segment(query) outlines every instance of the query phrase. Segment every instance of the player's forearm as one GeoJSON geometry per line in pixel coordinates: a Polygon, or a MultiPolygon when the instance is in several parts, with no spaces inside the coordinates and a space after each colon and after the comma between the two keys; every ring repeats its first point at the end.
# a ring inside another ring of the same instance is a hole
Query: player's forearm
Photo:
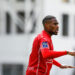
{"type": "Polygon", "coordinates": [[[61,69],[70,68],[75,68],[75,66],[68,66],[64,65],[66,66],[61,65],[60,67],[61,69]]]}
{"type": "Polygon", "coordinates": [[[53,59],[53,64],[59,67],[62,65],[57,61],[53,59]]]}
{"type": "Polygon", "coordinates": [[[45,58],[55,58],[65,55],[67,55],[68,52],[66,51],[57,51],[45,50],[40,51],[42,52],[42,56],[45,58]]]}
{"type": "Polygon", "coordinates": [[[75,52],[73,52],[67,51],[67,54],[73,56],[75,56],[75,52]]]}

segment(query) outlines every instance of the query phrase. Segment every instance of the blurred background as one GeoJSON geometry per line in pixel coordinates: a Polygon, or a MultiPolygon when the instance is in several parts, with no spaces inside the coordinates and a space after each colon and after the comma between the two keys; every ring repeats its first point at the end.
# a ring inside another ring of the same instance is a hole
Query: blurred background
{"type": "MultiPolygon", "coordinates": [[[[33,40],[37,34],[41,32],[43,29],[42,23],[42,19],[47,15],[52,15],[56,16],[57,20],[58,20],[60,29],[59,30],[59,34],[56,36],[52,36],[54,47],[56,51],[60,51],[64,50],[73,51],[75,50],[75,0],[0,0],[0,75],[25,75],[25,72],[28,64],[29,58],[30,53],[31,51],[33,40]]],[[[75,75],[75,69],[61,69],[53,65],[51,72],[51,75],[75,75]]],[[[67,55],[68,56],[63,56],[59,58],[55,59],[58,61],[62,64],[64,65],[68,65],[75,66],[75,58],[67,55]]]]}

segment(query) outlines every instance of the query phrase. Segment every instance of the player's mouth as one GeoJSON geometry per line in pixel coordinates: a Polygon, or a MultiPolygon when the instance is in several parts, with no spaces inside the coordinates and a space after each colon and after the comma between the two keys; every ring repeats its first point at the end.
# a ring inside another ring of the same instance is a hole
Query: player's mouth
{"type": "Polygon", "coordinates": [[[57,28],[56,33],[58,33],[59,29],[58,30],[57,28]]]}
{"type": "Polygon", "coordinates": [[[55,31],[58,33],[58,30],[55,31]]]}

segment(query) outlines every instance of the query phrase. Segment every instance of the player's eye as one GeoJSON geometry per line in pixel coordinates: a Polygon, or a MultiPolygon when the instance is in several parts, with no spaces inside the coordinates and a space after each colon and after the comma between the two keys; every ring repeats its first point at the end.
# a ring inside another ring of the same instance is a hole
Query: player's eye
{"type": "Polygon", "coordinates": [[[54,23],[54,25],[58,25],[58,23],[54,23]]]}

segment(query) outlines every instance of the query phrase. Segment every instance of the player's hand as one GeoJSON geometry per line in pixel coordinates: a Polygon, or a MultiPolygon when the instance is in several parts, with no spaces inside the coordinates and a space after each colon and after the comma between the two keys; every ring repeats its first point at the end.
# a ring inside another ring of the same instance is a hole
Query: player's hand
{"type": "Polygon", "coordinates": [[[75,52],[71,52],[67,51],[67,55],[68,54],[72,56],[75,56],[75,52]]]}
{"type": "Polygon", "coordinates": [[[75,68],[75,67],[71,66],[65,66],[61,65],[60,68],[62,69],[71,68],[75,68]]]}

